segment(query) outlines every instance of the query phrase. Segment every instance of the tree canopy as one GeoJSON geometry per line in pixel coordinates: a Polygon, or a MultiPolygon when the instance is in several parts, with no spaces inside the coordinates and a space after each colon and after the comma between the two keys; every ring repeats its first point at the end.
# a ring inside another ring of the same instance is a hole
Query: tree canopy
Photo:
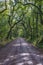
{"type": "Polygon", "coordinates": [[[5,1],[0,0],[0,40],[6,39],[10,39],[18,37],[22,37],[27,39],[28,41],[33,42],[36,46],[38,42],[39,43],[43,38],[43,0],[3,0],[5,1]]]}

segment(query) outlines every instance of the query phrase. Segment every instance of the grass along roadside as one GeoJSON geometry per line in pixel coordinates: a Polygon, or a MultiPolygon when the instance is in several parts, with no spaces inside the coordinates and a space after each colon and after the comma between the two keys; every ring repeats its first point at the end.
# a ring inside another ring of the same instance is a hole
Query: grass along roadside
{"type": "Polygon", "coordinates": [[[17,38],[13,38],[11,39],[4,39],[0,41],[0,47],[3,47],[8,44],[12,41],[16,39],[17,38]]]}
{"type": "Polygon", "coordinates": [[[9,43],[11,40],[9,39],[7,40],[1,40],[0,43],[0,47],[2,47],[9,43]]]}

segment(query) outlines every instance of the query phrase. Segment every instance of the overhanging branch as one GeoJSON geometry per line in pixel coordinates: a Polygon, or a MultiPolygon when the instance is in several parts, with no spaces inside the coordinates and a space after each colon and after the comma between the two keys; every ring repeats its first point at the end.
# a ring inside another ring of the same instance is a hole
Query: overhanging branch
{"type": "Polygon", "coordinates": [[[25,3],[27,4],[23,4],[25,5],[23,6],[31,4],[32,5],[36,7],[40,13],[41,14],[43,14],[39,7],[32,3],[25,3]]]}
{"type": "Polygon", "coordinates": [[[4,8],[1,12],[0,10],[0,13],[3,13],[6,9],[7,11],[7,7],[6,0],[5,1],[5,10],[4,8]]]}
{"type": "Polygon", "coordinates": [[[42,15],[43,13],[38,6],[32,3],[28,3],[24,4],[21,2],[16,2],[19,3],[24,6],[29,5],[29,4],[35,6],[42,15]]]}

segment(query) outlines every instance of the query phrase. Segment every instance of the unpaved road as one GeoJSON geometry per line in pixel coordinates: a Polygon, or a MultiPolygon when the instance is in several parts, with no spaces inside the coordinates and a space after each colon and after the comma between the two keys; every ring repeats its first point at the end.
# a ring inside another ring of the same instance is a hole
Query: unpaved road
{"type": "Polygon", "coordinates": [[[7,46],[1,49],[0,50],[0,65],[43,65],[43,54],[40,54],[40,52],[30,44],[29,44],[22,38],[17,38],[17,39],[8,44],[7,46]]]}

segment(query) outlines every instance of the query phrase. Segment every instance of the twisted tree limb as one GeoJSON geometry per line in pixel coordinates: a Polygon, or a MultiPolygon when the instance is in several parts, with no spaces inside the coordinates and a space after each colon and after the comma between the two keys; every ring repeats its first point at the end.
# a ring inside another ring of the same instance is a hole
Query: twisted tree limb
{"type": "Polygon", "coordinates": [[[5,10],[4,8],[1,12],[0,10],[0,13],[3,13],[6,9],[7,11],[7,5],[6,0],[5,1],[5,10]]]}

